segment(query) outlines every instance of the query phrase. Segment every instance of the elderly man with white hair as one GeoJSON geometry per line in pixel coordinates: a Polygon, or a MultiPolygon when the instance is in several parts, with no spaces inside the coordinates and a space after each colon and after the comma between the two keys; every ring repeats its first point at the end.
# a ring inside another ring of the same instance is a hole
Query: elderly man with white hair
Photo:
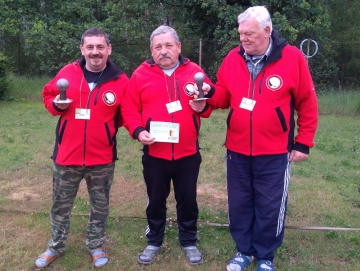
{"type": "Polygon", "coordinates": [[[318,118],[317,101],[314,85],[304,55],[295,46],[290,46],[284,38],[280,38],[278,32],[272,28],[272,22],[268,11],[263,5],[249,8],[238,16],[240,40],[241,44],[229,52],[218,71],[215,89],[205,84],[202,89],[209,99],[207,103],[218,108],[229,108],[227,123],[226,148],[227,180],[230,232],[236,245],[237,252],[227,265],[227,271],[243,271],[256,257],[258,271],[274,271],[274,250],[281,246],[283,239],[291,162],[298,162],[308,159],[309,148],[313,147],[318,118]],[[295,110],[298,114],[295,126],[295,110]]]}

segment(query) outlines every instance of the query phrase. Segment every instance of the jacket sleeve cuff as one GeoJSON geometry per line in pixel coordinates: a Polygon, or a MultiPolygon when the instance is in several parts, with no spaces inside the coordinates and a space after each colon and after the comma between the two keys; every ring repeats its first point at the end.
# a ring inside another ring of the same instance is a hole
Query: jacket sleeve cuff
{"type": "Polygon", "coordinates": [[[206,102],[204,109],[200,112],[197,113],[199,114],[203,114],[205,111],[206,113],[206,111],[209,107],[209,106],[206,102]]]}
{"type": "Polygon", "coordinates": [[[145,130],[143,127],[138,127],[134,130],[133,134],[133,138],[137,140],[138,140],[138,137],[141,132],[145,130]]]}
{"type": "Polygon", "coordinates": [[[207,98],[211,98],[215,93],[215,87],[212,85],[210,85],[211,89],[210,90],[205,96],[207,98]]]}
{"type": "Polygon", "coordinates": [[[307,146],[303,144],[296,142],[293,147],[292,149],[298,151],[302,153],[309,154],[310,148],[307,146]]]}
{"type": "Polygon", "coordinates": [[[63,110],[57,107],[55,103],[56,102],[51,103],[53,104],[53,108],[57,111],[60,112],[60,113],[65,111],[66,109],[63,110]]]}

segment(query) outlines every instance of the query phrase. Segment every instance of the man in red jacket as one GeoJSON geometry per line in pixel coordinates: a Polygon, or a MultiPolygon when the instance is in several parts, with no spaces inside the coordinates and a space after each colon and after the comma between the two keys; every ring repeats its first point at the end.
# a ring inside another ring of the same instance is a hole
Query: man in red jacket
{"type": "Polygon", "coordinates": [[[61,69],[54,79],[45,85],[42,93],[44,104],[49,113],[55,116],[60,116],[56,130],[56,140],[52,158],[54,162],[53,169],[53,203],[50,214],[52,236],[44,253],[39,256],[35,263],[37,268],[44,268],[65,253],[66,243],[69,230],[71,211],[81,180],[85,178],[89,194],[91,209],[85,239],[86,246],[92,258],[95,267],[101,267],[108,263],[108,256],[103,245],[105,241],[105,233],[109,209],[109,194],[114,172],[115,161],[117,160],[116,135],[118,129],[121,125],[121,116],[120,107],[128,82],[128,77],[109,59],[112,49],[109,39],[109,35],[99,28],[90,28],[83,33],[80,48],[83,58],[65,66],[61,69]],[[68,87],[64,96],[60,95],[57,83],[59,79],[67,79],[68,87]]]}
{"type": "Polygon", "coordinates": [[[269,12],[262,5],[248,9],[238,16],[240,40],[241,45],[231,50],[225,58],[218,72],[215,90],[206,85],[202,88],[207,97],[212,97],[207,102],[218,108],[230,108],[227,124],[226,146],[227,150],[227,181],[229,212],[230,232],[236,244],[237,252],[227,266],[228,271],[243,271],[256,257],[259,271],[274,271],[274,250],[282,245],[290,174],[290,162],[298,162],[308,159],[309,148],[312,147],[318,120],[316,95],[314,85],[304,55],[296,48],[287,44],[286,40],[279,37],[278,32],[273,29],[269,12]],[[294,111],[297,111],[297,132],[296,137],[294,130],[295,124],[294,111]]]}
{"type": "MultiPolygon", "coordinates": [[[[122,107],[125,128],[129,131],[130,136],[144,145],[142,161],[144,178],[146,185],[148,200],[146,211],[148,223],[146,234],[148,245],[138,258],[138,262],[142,264],[150,264],[158,253],[163,242],[166,222],[166,201],[170,192],[171,180],[173,181],[177,212],[177,218],[179,233],[179,241],[186,255],[187,261],[191,264],[198,264],[202,262],[202,256],[196,245],[198,209],[196,197],[196,190],[201,158],[198,139],[200,127],[200,117],[209,117],[212,109],[204,101],[194,102],[194,74],[204,71],[197,65],[181,55],[181,44],[175,30],[168,26],[163,25],[154,30],[150,38],[150,47],[152,58],[143,62],[134,72],[129,83],[122,107]],[[196,109],[202,108],[201,112],[197,113],[191,108],[191,104],[196,109]]],[[[205,77],[206,83],[211,83],[209,79],[205,77]]]]}

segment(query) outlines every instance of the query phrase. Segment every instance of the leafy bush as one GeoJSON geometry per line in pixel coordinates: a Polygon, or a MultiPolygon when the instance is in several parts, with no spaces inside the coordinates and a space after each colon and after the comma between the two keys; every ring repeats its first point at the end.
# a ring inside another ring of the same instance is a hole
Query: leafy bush
{"type": "Polygon", "coordinates": [[[0,51],[0,99],[5,99],[5,93],[9,88],[9,84],[8,79],[6,73],[7,64],[9,63],[9,59],[2,53],[0,51]]]}

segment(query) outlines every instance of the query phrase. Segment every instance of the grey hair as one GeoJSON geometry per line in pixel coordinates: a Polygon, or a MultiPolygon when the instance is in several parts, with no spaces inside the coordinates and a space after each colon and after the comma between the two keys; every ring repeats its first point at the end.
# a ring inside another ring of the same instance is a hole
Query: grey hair
{"type": "Polygon", "coordinates": [[[264,29],[265,27],[269,26],[270,28],[270,34],[272,31],[272,21],[269,12],[265,6],[255,6],[249,8],[242,13],[238,16],[238,23],[240,24],[245,21],[255,18],[259,23],[260,28],[264,29]]]}
{"type": "Polygon", "coordinates": [[[174,39],[175,43],[179,43],[180,41],[177,33],[176,30],[169,26],[165,25],[162,25],[153,31],[150,37],[150,46],[152,46],[154,36],[160,35],[162,34],[171,33],[171,34],[174,39]]]}
{"type": "Polygon", "coordinates": [[[86,37],[90,37],[94,36],[99,37],[104,37],[107,44],[107,45],[111,45],[110,44],[109,34],[108,34],[104,31],[101,29],[94,27],[88,29],[82,34],[81,41],[81,45],[85,44],[84,43],[84,38],[86,37]]]}

